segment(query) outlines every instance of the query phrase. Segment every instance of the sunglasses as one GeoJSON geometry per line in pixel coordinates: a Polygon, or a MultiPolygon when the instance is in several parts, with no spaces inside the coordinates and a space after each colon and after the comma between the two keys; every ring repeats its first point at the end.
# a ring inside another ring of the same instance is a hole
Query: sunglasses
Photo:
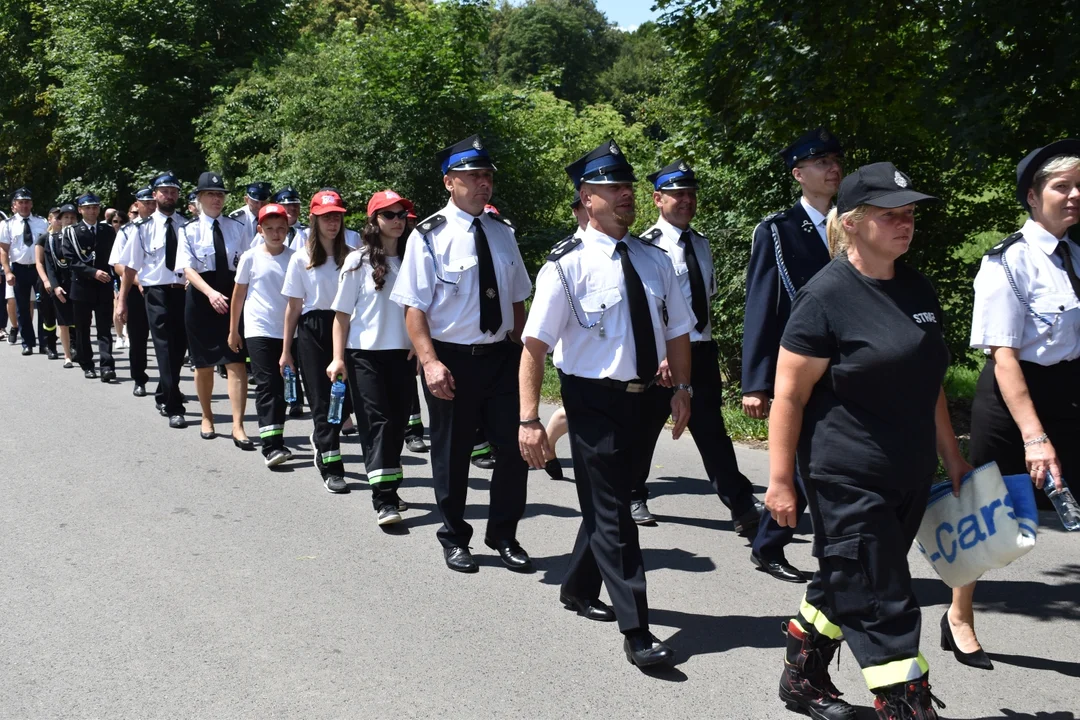
{"type": "Polygon", "coordinates": [[[376,213],[377,216],[388,221],[396,219],[399,220],[405,220],[408,215],[408,210],[403,210],[395,213],[395,212],[384,210],[376,213]]]}

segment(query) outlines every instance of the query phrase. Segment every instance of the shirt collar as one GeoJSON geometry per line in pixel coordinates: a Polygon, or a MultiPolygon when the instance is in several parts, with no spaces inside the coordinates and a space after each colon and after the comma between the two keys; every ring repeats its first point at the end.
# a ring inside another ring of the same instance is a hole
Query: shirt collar
{"type": "Polygon", "coordinates": [[[1058,246],[1059,240],[1046,230],[1039,224],[1029,217],[1021,229],[1021,232],[1026,240],[1030,245],[1034,245],[1044,252],[1048,256],[1053,255],[1058,246]]]}
{"type": "Polygon", "coordinates": [[[444,214],[447,219],[456,223],[466,228],[471,228],[474,221],[483,217],[483,213],[479,216],[474,216],[460,209],[451,198],[444,209],[444,214]]]}
{"type": "Polygon", "coordinates": [[[817,227],[823,227],[826,221],[826,216],[822,214],[808,202],[804,196],[800,198],[800,202],[812,223],[817,227]]]}
{"type": "MultiPolygon", "coordinates": [[[[661,230],[663,236],[672,242],[677,243],[681,238],[684,231],[675,226],[669,222],[661,215],[656,224],[655,227],[661,230]]],[[[688,227],[686,232],[692,232],[688,227]]]]}
{"type": "Polygon", "coordinates": [[[175,212],[171,215],[166,215],[159,210],[155,210],[155,211],[151,217],[154,219],[155,224],[159,224],[163,225],[168,218],[173,218],[175,223],[175,219],[176,215],[175,212]]]}
{"type": "MultiPolygon", "coordinates": [[[[206,214],[200,213],[198,222],[201,226],[205,226],[206,229],[212,231],[213,223],[215,219],[210,217],[206,214]]],[[[220,225],[220,215],[218,219],[220,225]]]]}
{"type": "Polygon", "coordinates": [[[635,252],[635,245],[627,241],[630,237],[628,231],[623,238],[619,239],[614,238],[597,229],[590,224],[585,230],[581,236],[586,246],[594,248],[610,258],[616,255],[615,249],[618,242],[625,242],[631,252],[635,252]]]}

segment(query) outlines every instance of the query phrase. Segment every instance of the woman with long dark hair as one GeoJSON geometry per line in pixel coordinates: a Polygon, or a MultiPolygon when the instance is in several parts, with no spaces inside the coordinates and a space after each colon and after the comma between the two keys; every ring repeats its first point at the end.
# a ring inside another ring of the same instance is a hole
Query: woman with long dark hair
{"type": "Polygon", "coordinates": [[[415,386],[412,358],[412,346],[407,333],[403,310],[388,297],[400,269],[404,246],[403,233],[408,212],[413,204],[390,189],[375,194],[368,203],[368,220],[362,232],[362,247],[350,254],[346,260],[332,307],[336,312],[333,333],[334,359],[326,369],[327,379],[347,375],[354,406],[366,431],[361,436],[366,473],[379,526],[400,522],[403,508],[397,492],[403,477],[400,458],[407,425],[410,385],[415,386]]]}
{"type": "Polygon", "coordinates": [[[305,246],[292,256],[287,269],[282,293],[290,298],[284,321],[283,349],[279,365],[281,372],[287,366],[299,371],[308,394],[314,425],[311,441],[315,464],[328,491],[334,493],[348,493],[340,447],[340,424],[329,423],[328,416],[332,380],[327,377],[325,370],[333,359],[333,343],[332,330],[334,315],[332,303],[337,293],[339,274],[348,252],[345,242],[343,217],[346,211],[338,192],[320,191],[312,197],[310,205],[311,227],[305,246]],[[298,364],[293,358],[294,337],[298,364]]]}

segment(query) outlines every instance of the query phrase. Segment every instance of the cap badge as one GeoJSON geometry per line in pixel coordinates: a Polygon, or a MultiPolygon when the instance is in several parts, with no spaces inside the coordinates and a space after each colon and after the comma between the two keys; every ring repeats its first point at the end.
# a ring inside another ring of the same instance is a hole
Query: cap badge
{"type": "Polygon", "coordinates": [[[494,288],[488,288],[485,292],[486,297],[489,299],[494,299],[497,294],[494,288]]]}
{"type": "Polygon", "coordinates": [[[211,177],[211,181],[216,183],[220,181],[218,177],[213,175],[211,177]]]}
{"type": "Polygon", "coordinates": [[[897,170],[894,176],[894,181],[896,185],[902,188],[906,188],[908,186],[908,182],[900,172],[897,170]]]}
{"type": "Polygon", "coordinates": [[[610,143],[609,152],[613,155],[620,155],[621,151],[614,141],[610,143]]]}
{"type": "Polygon", "coordinates": [[[688,168],[685,162],[679,164],[678,169],[683,172],[688,172],[688,168]]]}
{"type": "Polygon", "coordinates": [[[479,150],[483,149],[483,146],[479,138],[478,138],[473,141],[472,146],[475,150],[479,150]]]}
{"type": "Polygon", "coordinates": [[[819,134],[819,137],[822,142],[828,142],[829,138],[829,134],[826,130],[822,129],[819,134]]]}

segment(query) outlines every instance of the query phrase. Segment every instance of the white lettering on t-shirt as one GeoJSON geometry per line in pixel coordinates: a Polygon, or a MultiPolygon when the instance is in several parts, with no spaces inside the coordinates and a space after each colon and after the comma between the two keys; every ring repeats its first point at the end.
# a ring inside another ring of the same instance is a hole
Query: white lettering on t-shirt
{"type": "Polygon", "coordinates": [[[913,317],[916,322],[920,324],[929,323],[937,324],[936,314],[932,312],[922,312],[913,314],[913,317]]]}

